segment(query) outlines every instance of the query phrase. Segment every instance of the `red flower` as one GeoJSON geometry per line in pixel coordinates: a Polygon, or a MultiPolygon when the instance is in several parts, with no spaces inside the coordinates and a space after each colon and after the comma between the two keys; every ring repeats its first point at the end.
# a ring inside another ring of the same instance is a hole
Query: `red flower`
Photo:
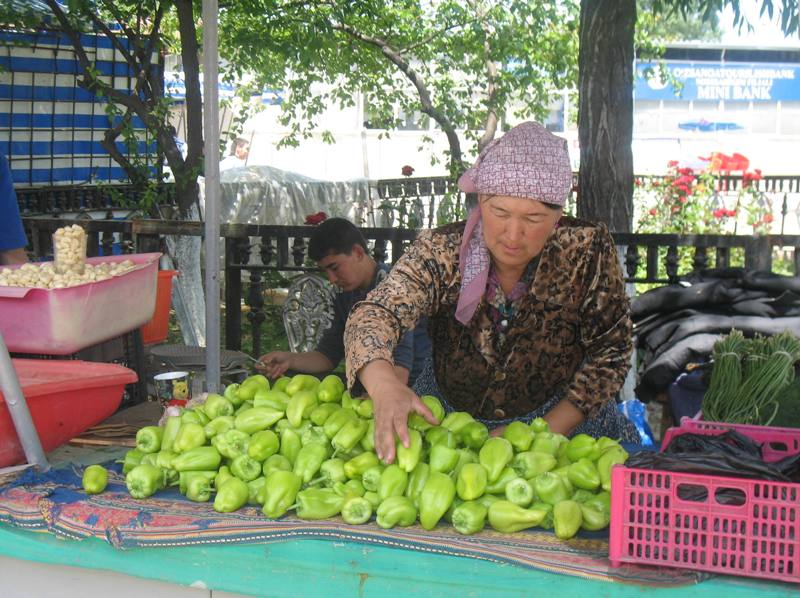
{"type": "Polygon", "coordinates": [[[737,215],[737,211],[735,209],[731,209],[729,210],[725,210],[725,215],[729,217],[734,217],[737,215]]]}
{"type": "Polygon", "coordinates": [[[681,168],[677,169],[677,172],[682,175],[685,176],[689,175],[693,175],[694,172],[692,168],[688,167],[684,167],[686,168],[681,168]]]}
{"type": "Polygon", "coordinates": [[[667,164],[668,167],[671,168],[678,166],[678,163],[680,163],[676,160],[670,160],[667,164]]]}
{"type": "Polygon", "coordinates": [[[774,220],[774,216],[771,214],[765,214],[762,219],[764,223],[772,223],[774,220]]]}
{"type": "Polygon", "coordinates": [[[636,178],[634,182],[635,184],[635,186],[639,186],[643,185],[643,183],[642,179],[638,178],[636,178]]]}
{"type": "Polygon", "coordinates": [[[728,215],[728,211],[724,208],[719,208],[714,210],[713,211],[712,213],[715,218],[720,219],[727,216],[728,215]]]}
{"type": "Polygon", "coordinates": [[[321,211],[315,214],[307,215],[305,219],[305,224],[314,226],[319,224],[327,219],[328,215],[323,211],[321,211]]]}
{"type": "Polygon", "coordinates": [[[404,165],[401,170],[402,175],[408,177],[409,177],[413,174],[414,170],[413,166],[408,165],[404,165]]]}
{"type": "Polygon", "coordinates": [[[657,210],[656,208],[652,208],[647,212],[652,216],[656,216],[657,214],[657,210]]]}

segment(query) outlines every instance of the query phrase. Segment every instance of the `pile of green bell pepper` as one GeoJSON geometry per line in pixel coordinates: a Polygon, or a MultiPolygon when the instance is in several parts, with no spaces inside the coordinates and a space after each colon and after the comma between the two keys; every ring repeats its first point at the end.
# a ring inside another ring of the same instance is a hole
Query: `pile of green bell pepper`
{"type": "MultiPolygon", "coordinates": [[[[145,426],[136,434],[136,445],[121,461],[126,484],[133,498],[146,498],[172,484],[191,501],[212,503],[215,511],[228,513],[252,504],[270,519],[292,514],[309,520],[339,517],[346,523],[359,526],[373,519],[383,528],[418,524],[429,530],[449,522],[459,534],[478,534],[487,524],[501,533],[513,533],[533,527],[552,529],[558,538],[569,539],[581,529],[595,531],[609,526],[612,467],[625,462],[629,454],[615,440],[579,434],[570,439],[551,431],[542,417],[528,424],[512,421],[499,436],[491,435],[486,425],[464,412],[446,413],[440,401],[431,395],[420,398],[440,423],[433,425],[415,413],[409,416],[409,445],[398,442],[395,463],[383,464],[374,452],[374,404],[369,397],[351,397],[339,376],[316,377],[304,374],[277,379],[272,385],[261,375],[250,376],[240,384],[229,385],[222,394],[209,394],[204,404],[167,418],[163,426],[145,426]]],[[[82,483],[87,494],[103,492],[109,476],[103,466],[86,467],[82,483]]]]}

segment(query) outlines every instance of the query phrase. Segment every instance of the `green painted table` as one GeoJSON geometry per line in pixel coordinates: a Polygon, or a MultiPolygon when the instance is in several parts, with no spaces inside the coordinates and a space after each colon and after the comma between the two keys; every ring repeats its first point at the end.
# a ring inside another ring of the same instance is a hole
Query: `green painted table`
{"type": "MultiPolygon", "coordinates": [[[[616,584],[454,556],[436,555],[395,548],[346,542],[315,540],[296,540],[266,544],[236,544],[167,548],[143,548],[121,551],[100,540],[90,539],[79,541],[61,540],[48,533],[35,533],[0,524],[0,566],[4,591],[8,587],[5,576],[15,563],[35,566],[36,576],[51,576],[55,585],[73,568],[87,568],[97,574],[110,571],[129,576],[126,583],[132,590],[139,579],[167,582],[175,591],[157,595],[177,595],[184,585],[205,588],[205,596],[222,592],[275,596],[397,596],[402,595],[527,596],[589,597],[602,596],[677,595],[721,598],[799,596],[800,588],[788,584],[760,582],[743,578],[717,577],[695,585],[661,590],[643,586],[616,584]]],[[[117,457],[122,449],[90,450],[65,447],[49,457],[52,463],[66,462],[89,463],[117,457]]]]}

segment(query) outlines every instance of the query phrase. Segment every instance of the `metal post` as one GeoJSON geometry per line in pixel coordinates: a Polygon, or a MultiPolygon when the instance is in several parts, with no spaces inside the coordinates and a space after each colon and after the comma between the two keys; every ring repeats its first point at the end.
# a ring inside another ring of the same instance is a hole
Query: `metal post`
{"type": "Polygon", "coordinates": [[[219,133],[218,74],[218,0],[202,0],[203,30],[204,108],[205,214],[205,279],[206,329],[206,384],[208,392],[218,392],[220,388],[220,297],[219,272],[220,246],[219,222],[220,218],[219,133]]]}
{"type": "Polygon", "coordinates": [[[21,388],[2,334],[0,332],[0,388],[4,396],[6,404],[25,454],[28,463],[43,470],[50,469],[21,388]]]}

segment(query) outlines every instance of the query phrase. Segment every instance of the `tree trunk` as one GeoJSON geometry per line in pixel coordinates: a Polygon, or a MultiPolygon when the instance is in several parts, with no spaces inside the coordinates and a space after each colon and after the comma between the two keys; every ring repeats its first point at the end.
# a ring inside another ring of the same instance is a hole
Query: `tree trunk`
{"type": "Polygon", "coordinates": [[[633,209],[633,160],[632,155],[634,40],[636,16],[636,0],[581,0],[579,63],[579,125],[580,159],[578,214],[581,218],[606,223],[612,231],[627,232],[631,229],[633,209]]]}

